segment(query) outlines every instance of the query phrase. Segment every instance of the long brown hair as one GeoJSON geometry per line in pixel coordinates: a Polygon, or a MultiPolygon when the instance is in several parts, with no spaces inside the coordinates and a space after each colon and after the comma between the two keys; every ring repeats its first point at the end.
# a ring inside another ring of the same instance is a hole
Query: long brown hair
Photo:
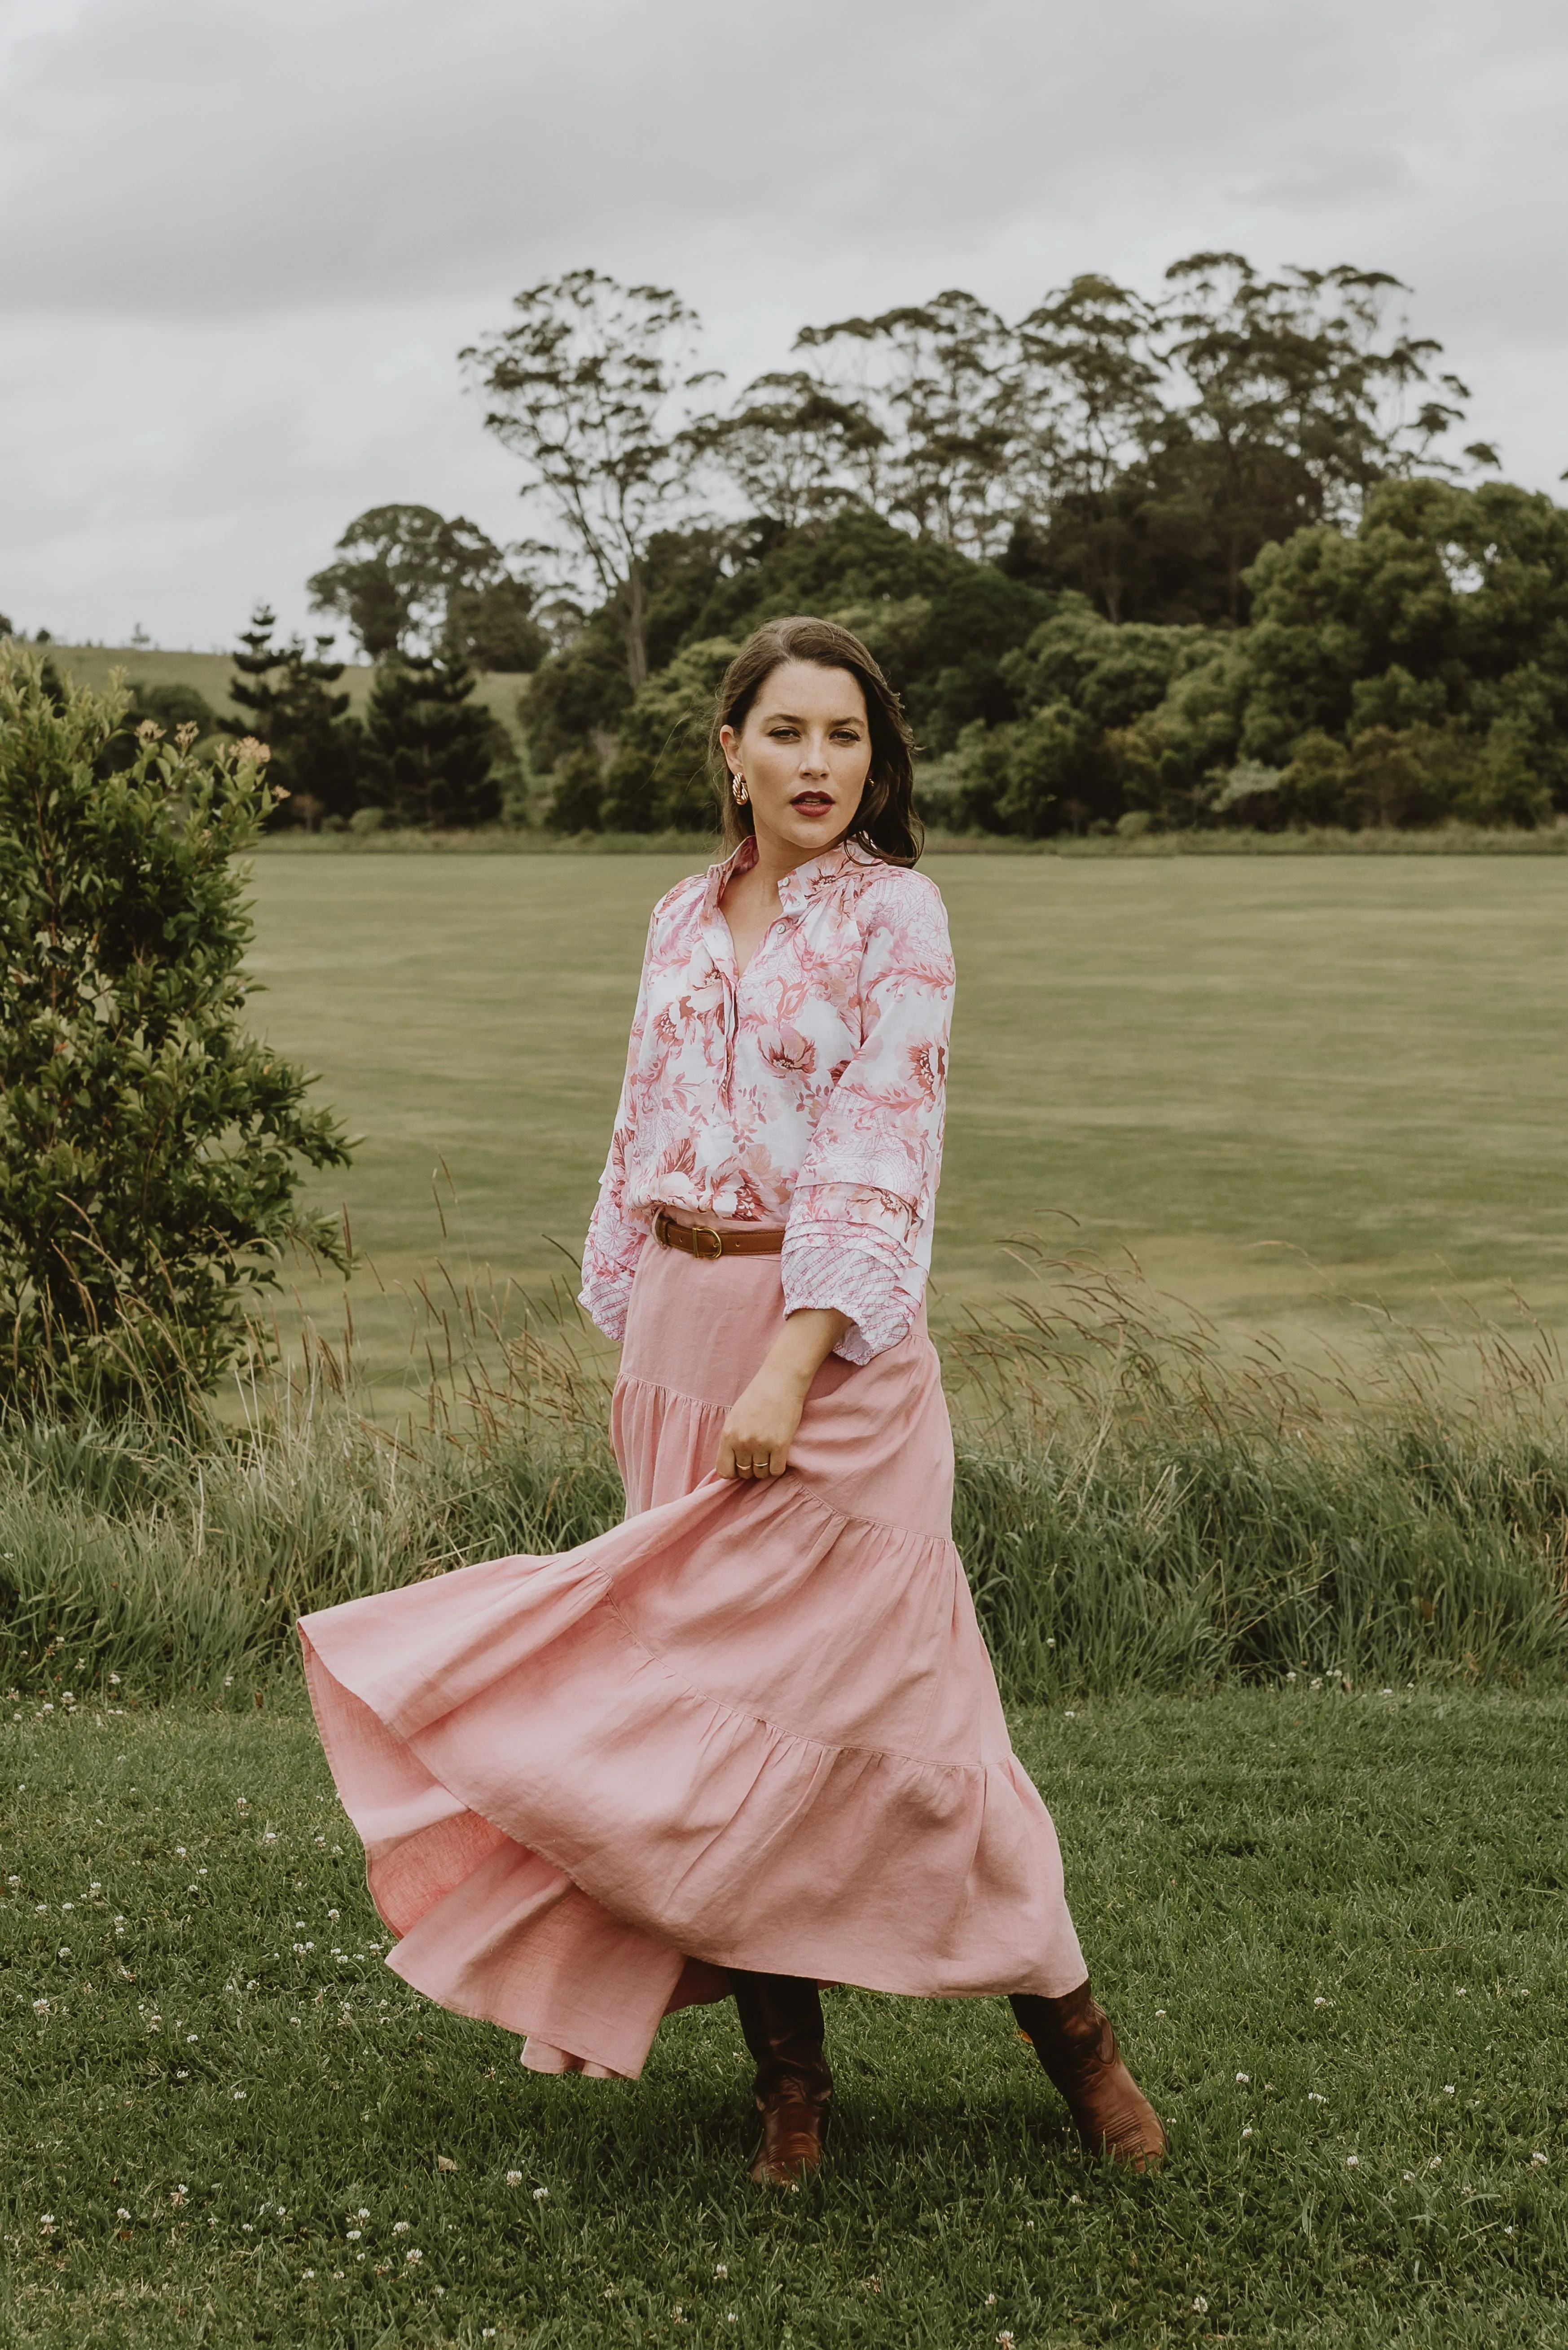
{"type": "Polygon", "coordinates": [[[752,807],[735,804],[720,736],[726,724],[739,734],[763,683],[775,669],[794,660],[844,671],[857,678],[865,700],[871,743],[871,762],[862,798],[846,835],[891,864],[913,866],[924,847],[924,832],[913,806],[913,738],[898,699],[865,642],[841,625],[812,617],[797,616],[768,621],[749,637],[723,676],[709,737],[710,775],[719,802],[721,827],[726,847],[732,849],[755,832],[752,807]]]}

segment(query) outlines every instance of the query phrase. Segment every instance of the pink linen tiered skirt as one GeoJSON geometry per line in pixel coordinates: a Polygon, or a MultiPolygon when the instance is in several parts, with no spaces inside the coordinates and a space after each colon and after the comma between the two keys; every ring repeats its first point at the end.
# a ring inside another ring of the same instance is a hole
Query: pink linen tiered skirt
{"type": "Polygon", "coordinates": [[[950,1527],[953,1447],[937,1359],[923,1323],[863,1368],[831,1357],[814,1382],[785,1476],[763,1485],[712,1475],[722,1419],[783,1326],[777,1257],[704,1262],[650,1245],[638,1269],[611,1421],[629,1513],[622,1525],[566,1554],[482,1564],[306,1617],[300,1627],[310,1698],[344,1807],[365,1845],[371,1897],[398,1941],[388,1963],[440,2004],[528,2035],[524,2064],[635,2076],[667,2012],[725,1995],[728,1967],[919,1995],[1064,1994],[1085,1980],[1051,1817],[1014,1755],[950,1527]]]}

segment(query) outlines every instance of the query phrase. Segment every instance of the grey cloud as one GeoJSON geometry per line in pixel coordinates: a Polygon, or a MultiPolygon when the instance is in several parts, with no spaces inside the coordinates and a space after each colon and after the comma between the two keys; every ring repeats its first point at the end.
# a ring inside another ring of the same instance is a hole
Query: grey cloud
{"type": "Polygon", "coordinates": [[[1391,151],[1335,151],[1305,158],[1293,170],[1237,189],[1237,197],[1243,203],[1291,211],[1307,212],[1359,205],[1368,195],[1381,195],[1405,187],[1413,176],[1406,160],[1391,151]]]}
{"type": "Polygon", "coordinates": [[[0,203],[11,232],[0,252],[0,421],[12,459],[0,484],[0,608],[56,628],[113,635],[139,617],[168,639],[223,636],[259,590],[303,618],[300,583],[359,506],[403,495],[468,510],[503,537],[522,529],[515,473],[458,391],[457,346],[501,319],[517,286],[580,263],[678,286],[704,313],[711,358],[737,380],[783,359],[797,326],[962,284],[1014,314],[1081,268],[1104,268],[1150,289],[1179,253],[1238,244],[1263,265],[1349,261],[1392,269],[1415,286],[1414,324],[1442,338],[1476,391],[1475,421],[1527,479],[1556,480],[1568,294],[1558,262],[1568,181],[1560,127],[1568,90],[1568,25],[1558,0],[796,0],[788,12],[704,0],[274,0],[264,15],[204,0],[16,0],[0,38],[0,203]]]}

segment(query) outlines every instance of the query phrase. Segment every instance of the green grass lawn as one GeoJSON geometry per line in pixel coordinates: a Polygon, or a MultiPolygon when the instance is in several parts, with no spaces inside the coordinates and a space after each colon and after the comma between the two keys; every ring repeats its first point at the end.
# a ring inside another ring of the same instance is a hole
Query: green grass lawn
{"type": "Polygon", "coordinates": [[[165,2345],[1309,2345],[1327,2350],[1568,2345],[1568,1956],[1563,1928],[1568,1700],[1318,1693],[1293,1690],[1023,1716],[1016,1740],[1058,1817],[1081,1935],[1137,2070],[1172,2126],[1173,2158],[1158,2179],[1127,2179],[1086,2162],[1000,2002],[925,2004],[838,1991],[826,2002],[839,2089],[826,2174],[799,2195],[767,2196],[747,2181],[747,2070],[728,2007],[674,2018],[636,2087],[526,2076],[506,2035],[426,2007],[380,1967],[381,1932],[310,1727],[295,1700],[112,1716],[59,1710],[6,1724],[3,1945],[14,2048],[5,2085],[0,2338],[34,2350],[165,2350],[165,2345]]]}
{"type": "MultiPolygon", "coordinates": [[[[935,856],[929,862],[950,909],[960,969],[948,1158],[939,1218],[934,1320],[994,1304],[1023,1279],[1006,1243],[1022,1232],[1137,1253],[1152,1278],[1235,1326],[1272,1326],[1294,1347],[1379,1327],[1384,1305],[1424,1321],[1451,1319],[1456,1291],[1506,1315],[1512,1284],[1557,1327],[1568,1326],[1568,869],[1550,858],[1033,858],[935,856]]],[[[258,1022],[279,1046],[305,1059],[365,1142],[345,1185],[355,1235],[389,1284],[407,1282],[441,1250],[541,1286],[579,1246],[613,1115],[648,908],[683,866],[656,858],[308,858],[256,859],[258,1022]],[[444,1159],[458,1192],[444,1244],[431,1197],[431,1172],[444,1159]]],[[[363,1274],[355,1285],[357,1324],[379,1359],[393,1355],[403,1314],[363,1274]]]]}

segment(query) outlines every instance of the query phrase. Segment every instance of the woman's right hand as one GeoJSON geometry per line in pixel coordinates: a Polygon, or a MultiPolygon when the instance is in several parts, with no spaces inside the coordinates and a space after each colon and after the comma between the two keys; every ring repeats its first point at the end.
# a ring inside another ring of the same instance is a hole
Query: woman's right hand
{"type": "Polygon", "coordinates": [[[849,1317],[831,1308],[807,1308],[790,1315],[760,1368],[729,1410],[721,1437],[716,1469],[720,1478],[762,1480],[781,1476],[788,1467],[790,1451],[813,1380],[836,1343],[851,1326],[849,1317]]]}

